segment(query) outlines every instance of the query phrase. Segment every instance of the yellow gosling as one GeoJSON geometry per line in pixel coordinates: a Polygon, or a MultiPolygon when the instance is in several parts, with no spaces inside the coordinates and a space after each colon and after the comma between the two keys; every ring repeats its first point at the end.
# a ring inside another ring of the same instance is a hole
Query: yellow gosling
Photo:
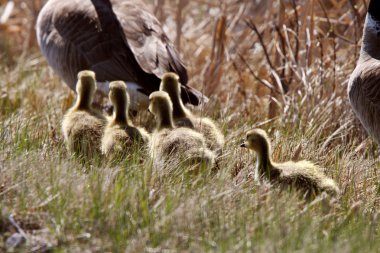
{"type": "MultiPolygon", "coordinates": [[[[173,104],[173,118],[176,125],[191,128],[203,134],[205,138],[207,147],[213,151],[219,153],[222,151],[225,141],[224,136],[221,132],[216,125],[214,121],[209,118],[205,117],[198,117],[192,114],[192,112],[185,107],[182,101],[181,94],[181,86],[178,75],[174,73],[167,73],[163,75],[160,87],[160,90],[168,93],[173,104]]],[[[185,96],[187,94],[182,94],[185,96]]]]}
{"type": "Polygon", "coordinates": [[[95,73],[91,71],[82,71],[78,73],[78,81],[76,87],[77,97],[75,105],[65,113],[62,123],[62,129],[65,141],[70,151],[81,155],[85,155],[90,158],[94,153],[100,151],[100,147],[101,137],[106,123],[106,119],[101,113],[94,110],[91,106],[96,88],[95,73]]]}
{"type": "Polygon", "coordinates": [[[246,138],[241,146],[255,151],[257,155],[256,169],[256,173],[268,179],[272,182],[288,186],[293,186],[304,192],[309,196],[313,196],[321,192],[325,192],[334,196],[339,194],[339,189],[334,180],[324,174],[324,169],[308,161],[304,161],[294,162],[290,161],[282,163],[276,163],[272,161],[270,142],[268,137],[265,131],[260,129],[253,129],[247,133],[246,138]]]}
{"type": "Polygon", "coordinates": [[[195,164],[204,163],[210,166],[213,166],[215,158],[214,153],[207,149],[204,138],[201,134],[191,129],[182,127],[178,128],[175,128],[172,116],[173,110],[172,103],[168,94],[162,91],[152,92],[149,98],[150,102],[149,110],[154,114],[157,122],[156,128],[152,134],[150,149],[151,157],[156,165],[160,165],[174,160],[179,162],[183,161],[187,164],[195,164]]]}
{"type": "Polygon", "coordinates": [[[113,106],[113,116],[109,118],[107,126],[105,128],[102,140],[101,149],[103,154],[110,158],[118,158],[120,159],[132,153],[134,147],[142,147],[149,142],[149,135],[143,128],[134,127],[128,118],[128,112],[130,100],[127,91],[127,85],[122,81],[115,81],[110,83],[109,98],[113,106]]]}

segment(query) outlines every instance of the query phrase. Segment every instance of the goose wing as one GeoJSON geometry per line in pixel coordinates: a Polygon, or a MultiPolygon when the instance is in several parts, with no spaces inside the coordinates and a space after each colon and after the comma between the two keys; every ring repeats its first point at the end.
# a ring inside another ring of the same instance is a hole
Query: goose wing
{"type": "Polygon", "coordinates": [[[148,73],[152,73],[159,77],[169,71],[173,71],[179,74],[182,85],[187,83],[187,74],[183,63],[179,57],[172,43],[164,32],[158,20],[144,7],[142,3],[137,4],[133,1],[113,1],[113,8],[126,38],[126,42],[132,51],[141,68],[148,73]]]}

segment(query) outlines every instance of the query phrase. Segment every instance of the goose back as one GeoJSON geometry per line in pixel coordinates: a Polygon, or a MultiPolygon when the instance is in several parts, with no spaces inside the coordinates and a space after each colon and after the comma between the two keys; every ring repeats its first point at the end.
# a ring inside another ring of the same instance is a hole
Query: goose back
{"type": "MultiPolygon", "coordinates": [[[[159,22],[147,9],[143,2],[136,0],[73,0],[69,1],[49,0],[40,12],[37,22],[37,36],[40,47],[49,64],[60,77],[74,90],[78,72],[84,69],[89,69],[96,72],[98,82],[106,82],[116,80],[122,80],[137,83],[136,90],[144,95],[148,95],[159,88],[160,78],[165,72],[172,71],[178,74],[182,83],[183,97],[184,101],[197,105],[206,98],[198,91],[186,85],[188,79],[186,69],[173,45],[164,32],[159,22]]],[[[107,88],[104,92],[108,92],[107,88]]]]}

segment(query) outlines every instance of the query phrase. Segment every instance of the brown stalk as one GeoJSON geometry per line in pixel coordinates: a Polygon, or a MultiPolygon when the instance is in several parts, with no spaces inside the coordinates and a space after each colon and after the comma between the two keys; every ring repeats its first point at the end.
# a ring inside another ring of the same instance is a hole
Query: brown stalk
{"type": "MultiPolygon", "coordinates": [[[[278,74],[271,60],[268,52],[267,47],[264,42],[263,38],[261,34],[258,30],[256,26],[252,21],[246,20],[245,21],[248,27],[252,29],[258,37],[259,41],[260,44],[263,50],[267,64],[269,65],[271,73],[273,78],[276,77],[272,74],[274,73],[278,76],[282,76],[278,74]]],[[[277,85],[279,85],[285,94],[288,90],[288,88],[286,84],[282,82],[281,83],[277,85]]]]}
{"type": "Polygon", "coordinates": [[[260,78],[254,71],[249,64],[245,59],[240,53],[237,53],[237,54],[241,60],[245,65],[253,77],[263,85],[269,89],[274,91],[278,93],[281,93],[278,90],[267,81],[260,78]]]}
{"type": "Polygon", "coordinates": [[[287,83],[289,84],[286,79],[286,72],[287,60],[287,56],[284,37],[281,32],[280,28],[276,25],[274,28],[277,33],[280,42],[280,46],[278,49],[280,57],[282,60],[281,64],[282,66],[282,70],[280,75],[281,81],[282,82],[287,83]]]}
{"type": "Polygon", "coordinates": [[[154,13],[158,20],[162,23],[164,22],[164,10],[165,0],[155,0],[154,9],[154,13]]]}
{"type": "Polygon", "coordinates": [[[226,35],[227,23],[226,16],[223,15],[217,20],[214,31],[213,38],[213,42],[210,60],[210,62],[206,69],[204,76],[206,91],[207,95],[208,94],[212,93],[216,88],[222,76],[222,68],[224,60],[225,49],[226,35]]]}
{"type": "Polygon", "coordinates": [[[176,17],[176,34],[177,32],[176,45],[177,49],[180,53],[181,49],[181,39],[182,31],[183,16],[182,18],[183,11],[186,6],[188,2],[187,0],[178,0],[178,3],[176,17]]]}
{"type": "MultiPolygon", "coordinates": [[[[354,0],[349,0],[350,5],[352,13],[353,13],[355,18],[353,22],[355,23],[362,24],[362,20],[360,15],[353,1],[354,0]]],[[[355,55],[358,55],[358,40],[359,40],[358,36],[359,32],[358,33],[358,28],[355,24],[354,26],[354,30],[355,46],[355,55]]]]}
{"type": "Polygon", "coordinates": [[[327,36],[328,38],[330,34],[331,34],[333,45],[333,90],[335,93],[336,89],[336,58],[337,60],[336,53],[336,43],[335,38],[336,40],[336,35],[334,27],[331,22],[328,14],[325,7],[324,3],[320,0],[318,0],[321,8],[324,14],[329,26],[329,32],[327,36]]]}
{"type": "Polygon", "coordinates": [[[292,0],[292,6],[294,11],[295,17],[296,30],[295,43],[295,49],[294,58],[295,62],[298,62],[299,51],[300,47],[299,37],[300,33],[299,20],[299,16],[296,3],[295,4],[295,0],[292,0]]]}
{"type": "Polygon", "coordinates": [[[314,32],[314,0],[311,0],[310,19],[310,25],[307,33],[308,35],[307,37],[309,41],[306,43],[307,47],[307,65],[309,68],[313,61],[313,50],[314,32]]]}

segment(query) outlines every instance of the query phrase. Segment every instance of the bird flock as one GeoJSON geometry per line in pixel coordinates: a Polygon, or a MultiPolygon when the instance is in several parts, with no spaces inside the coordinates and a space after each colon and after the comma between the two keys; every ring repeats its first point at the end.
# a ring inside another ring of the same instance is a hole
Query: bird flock
{"type": "MultiPolygon", "coordinates": [[[[114,81],[109,84],[109,99],[113,106],[113,113],[111,117],[106,117],[92,107],[93,98],[96,90],[96,77],[93,71],[86,70],[78,72],[78,81],[76,86],[77,96],[75,104],[65,114],[62,123],[62,129],[67,147],[70,152],[87,158],[104,157],[110,161],[115,162],[130,157],[137,148],[147,150],[140,155],[146,155],[152,162],[154,168],[164,170],[175,164],[181,164],[181,168],[189,168],[189,171],[198,171],[203,168],[211,169],[217,166],[217,159],[222,155],[225,142],[224,136],[215,122],[209,118],[195,116],[183,103],[181,97],[181,86],[178,74],[168,72],[163,75],[159,91],[152,92],[149,97],[149,110],[154,116],[156,123],[154,130],[149,134],[144,128],[134,126],[129,118],[128,111],[130,100],[125,82],[121,81],[114,81]]],[[[335,197],[339,194],[339,189],[336,183],[325,174],[325,170],[308,161],[278,163],[272,162],[269,138],[263,129],[253,129],[247,133],[246,138],[240,146],[255,151],[257,155],[256,170],[260,177],[268,180],[272,183],[287,188],[294,188],[309,196],[315,196],[323,191],[335,197]]]]}
{"type": "MultiPolygon", "coordinates": [[[[38,42],[42,52],[53,69],[71,89],[76,90],[77,96],[75,104],[66,113],[62,122],[62,129],[69,152],[91,159],[95,157],[104,158],[113,163],[130,158],[138,149],[142,158],[148,157],[156,170],[169,171],[174,168],[186,168],[190,171],[197,172],[201,169],[219,168],[218,161],[223,154],[225,138],[217,123],[210,118],[197,116],[185,104],[199,105],[209,100],[204,94],[187,84],[188,80],[187,70],[175,48],[156,17],[150,13],[142,1],[138,0],[75,0],[69,1],[49,0],[39,14],[36,27],[38,42]],[[144,127],[134,125],[129,117],[129,111],[140,111],[148,108],[155,118],[156,126],[150,134],[144,127]],[[95,92],[108,97],[113,109],[113,116],[107,117],[92,107],[95,92]]],[[[378,50],[380,31],[380,1],[371,0],[369,5],[363,40],[363,46],[358,64],[350,79],[348,94],[353,109],[369,133],[379,140],[380,118],[378,110],[379,96],[376,71],[379,57],[378,50]]],[[[337,196],[340,192],[336,182],[327,176],[324,169],[308,161],[276,163],[272,160],[270,142],[266,132],[260,129],[254,129],[248,132],[241,146],[257,153],[255,178],[265,179],[282,188],[294,188],[309,196],[314,196],[322,192],[337,196]]]]}

